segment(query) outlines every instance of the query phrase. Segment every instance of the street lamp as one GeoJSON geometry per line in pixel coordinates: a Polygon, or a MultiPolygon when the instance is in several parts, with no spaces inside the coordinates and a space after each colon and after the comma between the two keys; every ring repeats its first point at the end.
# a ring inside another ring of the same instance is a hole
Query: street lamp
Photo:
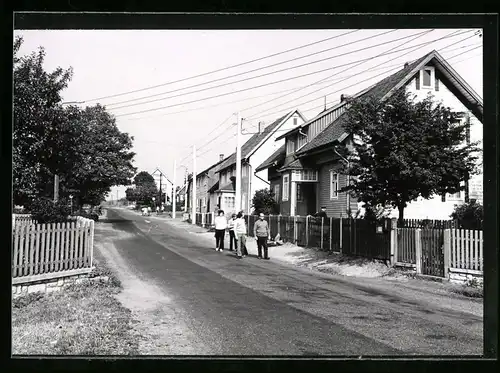
{"type": "Polygon", "coordinates": [[[73,199],[73,195],[71,193],[69,196],[71,203],[71,215],[73,215],[73,201],[72,203],[73,199]]]}

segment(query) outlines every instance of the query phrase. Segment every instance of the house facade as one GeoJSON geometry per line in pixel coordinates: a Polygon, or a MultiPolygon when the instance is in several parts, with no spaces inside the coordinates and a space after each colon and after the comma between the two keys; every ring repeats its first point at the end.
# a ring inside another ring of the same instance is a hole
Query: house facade
{"type": "MultiPolygon", "coordinates": [[[[218,183],[218,176],[216,173],[218,166],[224,161],[224,154],[219,154],[219,161],[196,175],[196,212],[207,213],[216,211],[217,205],[217,198],[208,192],[218,183]]],[[[189,190],[188,195],[192,197],[192,181],[188,182],[189,190]]],[[[191,197],[188,201],[189,209],[191,205],[191,197]]]]}
{"type": "MultiPolygon", "coordinates": [[[[339,190],[348,183],[349,177],[340,173],[339,169],[346,160],[336,151],[336,144],[342,143],[352,148],[352,136],[344,131],[343,124],[347,103],[342,94],[340,102],[299,127],[284,134],[285,146],[264,162],[256,169],[267,169],[271,189],[281,191],[278,201],[280,205],[280,213],[290,215],[304,215],[311,214],[319,210],[321,206],[325,206],[328,216],[337,217],[346,216],[347,212],[355,212],[361,207],[355,199],[347,193],[340,193],[339,190]]],[[[470,125],[471,141],[481,140],[483,107],[482,100],[437,52],[433,51],[410,64],[406,64],[401,70],[353,96],[354,98],[371,97],[382,101],[401,88],[416,95],[419,100],[432,93],[435,99],[454,110],[462,113],[462,120],[470,125]]],[[[461,204],[468,198],[473,180],[464,181],[466,190],[453,195],[435,196],[429,199],[419,199],[408,204],[405,213],[405,218],[426,219],[448,219],[456,204],[461,204]]],[[[399,213],[395,209],[390,216],[397,217],[399,213]]],[[[482,175],[473,178],[475,185],[482,175]]],[[[475,187],[475,195],[482,195],[475,187]]]]}
{"type": "MultiPolygon", "coordinates": [[[[241,169],[241,209],[248,214],[252,212],[252,200],[254,195],[257,190],[269,188],[268,173],[267,169],[257,170],[257,166],[259,165],[284,144],[285,140],[283,139],[278,140],[281,134],[299,126],[303,124],[306,120],[299,110],[294,110],[279,118],[248,139],[242,146],[241,153],[242,160],[241,169]]],[[[218,186],[214,186],[210,191],[220,206],[227,214],[237,210],[235,203],[236,161],[236,153],[233,153],[218,166],[216,172],[218,175],[218,186]]]]}

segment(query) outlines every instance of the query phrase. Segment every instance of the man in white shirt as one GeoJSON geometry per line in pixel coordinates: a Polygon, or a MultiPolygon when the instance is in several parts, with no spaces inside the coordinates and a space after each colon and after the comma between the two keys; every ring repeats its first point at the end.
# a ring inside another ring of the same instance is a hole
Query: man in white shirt
{"type": "Polygon", "coordinates": [[[219,214],[215,219],[215,230],[216,246],[215,250],[221,252],[223,251],[224,247],[224,241],[225,231],[227,227],[227,223],[224,212],[223,210],[219,210],[219,214]]]}

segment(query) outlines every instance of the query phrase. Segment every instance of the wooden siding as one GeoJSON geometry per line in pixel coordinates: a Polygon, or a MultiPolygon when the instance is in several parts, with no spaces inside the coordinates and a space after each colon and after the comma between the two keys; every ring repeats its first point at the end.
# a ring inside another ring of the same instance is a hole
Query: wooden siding
{"type": "MultiPolygon", "coordinates": [[[[344,192],[338,194],[338,199],[330,200],[330,169],[339,169],[339,165],[334,163],[327,163],[320,167],[319,174],[319,196],[318,194],[319,207],[325,206],[328,217],[340,217],[341,215],[346,218],[347,202],[347,194],[344,192]]],[[[339,175],[339,188],[345,187],[346,183],[347,175],[339,175]]],[[[352,211],[357,211],[357,200],[350,196],[350,203],[352,211]]]]}
{"type": "Polygon", "coordinates": [[[286,155],[292,154],[295,152],[296,148],[296,134],[294,134],[291,136],[286,138],[286,155]]]}
{"type": "Polygon", "coordinates": [[[315,121],[310,124],[307,129],[308,140],[310,141],[326,128],[330,124],[341,114],[345,111],[345,104],[343,106],[335,110],[330,113],[319,118],[315,121]]]}
{"type": "Polygon", "coordinates": [[[297,137],[297,144],[296,149],[298,149],[305,145],[307,143],[308,137],[300,134],[298,134],[297,137]]]}

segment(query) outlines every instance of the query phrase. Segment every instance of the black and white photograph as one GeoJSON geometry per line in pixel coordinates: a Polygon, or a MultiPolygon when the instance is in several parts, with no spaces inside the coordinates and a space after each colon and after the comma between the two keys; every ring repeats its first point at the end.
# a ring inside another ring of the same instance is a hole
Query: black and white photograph
{"type": "Polygon", "coordinates": [[[483,28],[345,28],[340,24],[330,29],[155,29],[15,29],[13,42],[12,243],[12,355],[75,356],[198,356],[283,357],[482,356],[484,351],[484,286],[485,260],[483,174],[483,28]]]}

